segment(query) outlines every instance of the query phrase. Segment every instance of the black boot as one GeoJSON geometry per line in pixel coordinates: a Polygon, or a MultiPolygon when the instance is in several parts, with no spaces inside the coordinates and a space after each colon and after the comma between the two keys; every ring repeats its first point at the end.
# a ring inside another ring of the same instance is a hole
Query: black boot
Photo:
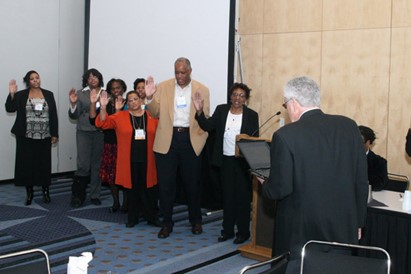
{"type": "Polygon", "coordinates": [[[110,185],[111,192],[113,199],[113,203],[112,207],[109,208],[110,213],[112,213],[116,212],[119,208],[120,207],[119,200],[119,191],[118,186],[114,185],[110,185]]]}
{"type": "Polygon", "coordinates": [[[87,181],[86,181],[88,177],[86,176],[74,176],[72,186],[72,191],[71,206],[75,208],[82,206],[85,200],[86,194],[87,181]]]}
{"type": "Polygon", "coordinates": [[[120,209],[121,212],[123,213],[127,213],[128,211],[128,201],[127,192],[123,187],[122,191],[123,195],[123,200],[122,205],[120,209]]]}
{"type": "Polygon", "coordinates": [[[48,204],[48,203],[52,202],[51,201],[49,193],[49,188],[48,186],[44,186],[42,187],[43,195],[43,199],[44,203],[48,204]]]}
{"type": "Polygon", "coordinates": [[[26,186],[26,199],[25,204],[26,206],[31,205],[33,197],[33,186],[26,186]]]}

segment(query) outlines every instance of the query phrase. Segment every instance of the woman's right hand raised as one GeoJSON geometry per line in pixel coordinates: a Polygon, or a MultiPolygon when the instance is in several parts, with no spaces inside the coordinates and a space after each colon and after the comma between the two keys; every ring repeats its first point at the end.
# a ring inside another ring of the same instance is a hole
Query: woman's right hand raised
{"type": "Polygon", "coordinates": [[[14,95],[17,91],[18,87],[16,83],[16,80],[12,79],[11,81],[10,79],[9,86],[9,92],[11,96],[15,96],[14,95]]]}
{"type": "Polygon", "coordinates": [[[73,106],[77,103],[78,97],[77,92],[75,88],[71,88],[73,89],[70,89],[69,93],[69,97],[71,105],[73,106]]]}
{"type": "Polygon", "coordinates": [[[146,81],[145,84],[145,92],[147,99],[151,100],[153,96],[156,91],[157,87],[152,76],[148,76],[146,81]]]}
{"type": "Polygon", "coordinates": [[[192,98],[194,106],[196,110],[198,115],[199,115],[203,112],[204,100],[200,92],[198,91],[197,90],[194,94],[193,98],[192,98]]]}

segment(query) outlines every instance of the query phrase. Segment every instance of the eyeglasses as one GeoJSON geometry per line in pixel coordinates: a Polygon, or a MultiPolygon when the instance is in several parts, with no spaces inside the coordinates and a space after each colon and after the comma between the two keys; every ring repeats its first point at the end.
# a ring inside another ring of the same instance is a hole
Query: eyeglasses
{"type": "Polygon", "coordinates": [[[232,92],[231,97],[235,98],[236,97],[241,97],[239,98],[243,99],[247,96],[243,93],[233,93],[232,92]]]}
{"type": "Polygon", "coordinates": [[[287,108],[287,103],[293,98],[288,98],[290,99],[286,99],[284,103],[282,105],[286,110],[287,108]]]}

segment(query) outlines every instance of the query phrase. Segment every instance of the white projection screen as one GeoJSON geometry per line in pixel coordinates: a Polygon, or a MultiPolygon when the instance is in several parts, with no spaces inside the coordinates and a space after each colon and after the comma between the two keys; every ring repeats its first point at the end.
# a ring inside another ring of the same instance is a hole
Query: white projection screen
{"type": "Polygon", "coordinates": [[[215,109],[216,105],[227,102],[227,94],[229,58],[230,0],[123,0],[119,1],[111,0],[95,0],[90,2],[90,20],[88,64],[88,68],[97,68],[103,75],[105,84],[112,78],[120,78],[126,82],[128,90],[132,90],[134,80],[152,75],[157,83],[174,77],[174,61],[179,57],[187,57],[192,62],[192,78],[208,86],[210,90],[211,112],[215,109]]]}

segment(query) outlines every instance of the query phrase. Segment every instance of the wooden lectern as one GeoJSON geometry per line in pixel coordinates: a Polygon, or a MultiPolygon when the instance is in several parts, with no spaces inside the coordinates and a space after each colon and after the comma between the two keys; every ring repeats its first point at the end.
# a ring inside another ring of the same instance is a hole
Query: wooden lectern
{"type": "MultiPolygon", "coordinates": [[[[243,256],[257,260],[263,261],[272,257],[272,251],[271,249],[273,241],[274,221],[275,206],[276,206],[275,202],[264,197],[262,193],[262,189],[261,185],[253,175],[252,184],[253,190],[252,197],[252,212],[251,218],[252,222],[251,231],[251,241],[247,244],[239,247],[238,249],[243,256]]],[[[271,140],[257,137],[251,137],[245,134],[236,135],[236,142],[247,141],[262,141],[271,142],[271,140]]],[[[237,145],[235,153],[236,157],[242,157],[237,145]]]]}

